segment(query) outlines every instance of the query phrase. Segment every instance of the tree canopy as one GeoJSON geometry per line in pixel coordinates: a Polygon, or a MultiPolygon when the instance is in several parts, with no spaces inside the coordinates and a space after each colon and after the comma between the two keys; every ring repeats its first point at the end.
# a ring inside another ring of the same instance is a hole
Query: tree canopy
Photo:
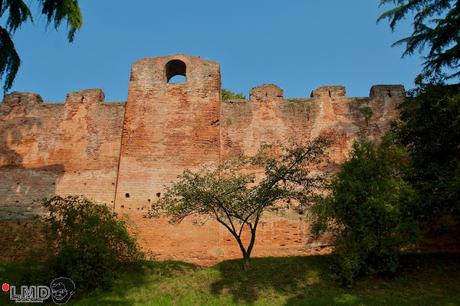
{"type": "Polygon", "coordinates": [[[419,237],[418,211],[419,201],[417,192],[405,178],[411,167],[411,160],[405,148],[394,142],[393,135],[389,134],[379,144],[363,139],[354,143],[349,159],[341,165],[340,169],[331,182],[329,192],[312,207],[313,225],[314,232],[319,233],[329,230],[334,234],[334,271],[344,285],[351,285],[358,275],[391,272],[395,272],[398,267],[398,259],[401,247],[409,245],[418,241],[419,237]]]}
{"type": "Polygon", "coordinates": [[[321,189],[324,173],[315,171],[325,158],[325,153],[330,141],[322,136],[305,145],[296,145],[283,149],[281,154],[270,153],[270,147],[263,147],[255,157],[243,157],[225,162],[217,166],[209,166],[197,171],[185,170],[175,183],[167,189],[165,194],[158,202],[153,204],[149,212],[149,217],[155,217],[165,214],[169,216],[172,223],[179,222],[189,216],[202,216],[208,219],[214,219],[225,227],[235,239],[242,253],[244,260],[243,268],[247,271],[250,267],[249,259],[255,243],[256,233],[261,216],[267,209],[275,206],[279,201],[294,199],[301,205],[309,202],[321,189]],[[249,238],[246,244],[243,238],[247,233],[249,238]],[[260,176],[260,168],[265,169],[260,176]]]}
{"type": "Polygon", "coordinates": [[[460,93],[460,85],[447,85],[427,84],[419,87],[415,90],[409,92],[409,96],[400,106],[401,117],[393,129],[397,135],[399,140],[407,149],[410,154],[414,165],[410,180],[424,199],[422,203],[424,213],[421,217],[427,221],[436,220],[440,215],[447,214],[452,215],[460,221],[460,93]]]}
{"type": "MultiPolygon", "coordinates": [[[[6,19],[6,26],[0,26],[0,76],[4,81],[3,88],[5,92],[11,88],[20,66],[21,62],[20,57],[16,49],[12,38],[15,32],[25,23],[29,21],[33,23],[33,18],[28,4],[21,0],[0,0],[0,18],[6,19]]],[[[82,27],[82,16],[79,5],[77,0],[37,0],[41,10],[41,14],[46,16],[48,25],[52,24],[57,30],[63,22],[67,22],[68,29],[68,41],[73,42],[76,32],[82,27]]]]}
{"type": "Polygon", "coordinates": [[[459,61],[460,57],[459,35],[460,27],[460,2],[456,0],[380,0],[380,5],[392,4],[394,7],[386,11],[379,17],[378,22],[385,19],[390,22],[391,29],[394,30],[399,22],[405,18],[414,14],[412,26],[413,26],[413,31],[411,35],[396,42],[394,45],[405,45],[405,51],[403,56],[410,55],[417,51],[422,52],[426,47],[428,50],[424,64],[423,71],[420,77],[424,79],[429,79],[436,75],[446,78],[451,78],[460,77],[460,65],[459,61]]]}

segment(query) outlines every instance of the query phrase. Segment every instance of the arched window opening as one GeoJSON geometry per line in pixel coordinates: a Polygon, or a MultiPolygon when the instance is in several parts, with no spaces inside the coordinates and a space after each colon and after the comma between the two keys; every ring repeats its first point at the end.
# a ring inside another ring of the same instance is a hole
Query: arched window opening
{"type": "Polygon", "coordinates": [[[167,63],[165,68],[166,74],[167,82],[171,84],[184,83],[186,82],[186,64],[183,62],[179,60],[172,60],[167,63]]]}

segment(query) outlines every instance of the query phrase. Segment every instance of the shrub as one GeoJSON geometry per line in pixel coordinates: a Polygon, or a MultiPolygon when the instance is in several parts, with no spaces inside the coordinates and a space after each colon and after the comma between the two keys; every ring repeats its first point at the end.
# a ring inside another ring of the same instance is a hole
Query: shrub
{"type": "Polygon", "coordinates": [[[395,272],[398,267],[398,255],[401,248],[417,241],[419,236],[416,207],[418,202],[417,192],[404,179],[405,174],[410,168],[410,161],[404,149],[394,144],[389,136],[379,145],[365,140],[355,143],[349,160],[344,163],[330,185],[330,194],[320,199],[312,208],[314,218],[313,229],[317,233],[330,229],[335,235],[335,262],[334,269],[343,284],[350,285],[357,276],[364,274],[370,274],[386,272],[395,272]]]}
{"type": "Polygon", "coordinates": [[[50,255],[46,261],[45,266],[46,272],[51,277],[70,277],[77,285],[78,289],[85,291],[97,288],[108,289],[120,271],[130,263],[136,262],[142,258],[136,242],[129,234],[125,222],[116,218],[116,214],[104,205],[96,204],[81,196],[70,196],[64,197],[57,196],[44,200],[43,205],[50,212],[39,221],[50,255]]]}

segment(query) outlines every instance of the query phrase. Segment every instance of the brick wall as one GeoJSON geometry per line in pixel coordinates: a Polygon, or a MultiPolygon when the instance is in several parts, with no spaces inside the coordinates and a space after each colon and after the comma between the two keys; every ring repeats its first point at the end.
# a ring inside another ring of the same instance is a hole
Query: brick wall
{"type": "MultiPolygon", "coordinates": [[[[217,63],[186,55],[164,57],[144,59],[133,64],[129,84],[128,101],[124,103],[104,103],[104,96],[101,90],[93,89],[68,94],[65,104],[46,104],[38,95],[29,93],[14,93],[6,96],[0,107],[0,219],[15,220],[32,216],[40,212],[33,200],[57,194],[83,194],[98,202],[106,203],[131,220],[132,230],[137,235],[144,250],[154,258],[183,260],[203,264],[210,264],[220,260],[239,256],[239,251],[232,239],[222,226],[213,222],[198,226],[191,217],[179,225],[171,225],[164,219],[143,219],[143,214],[162,193],[165,185],[170,183],[185,169],[195,169],[205,163],[216,162],[242,154],[254,154],[262,143],[287,142],[291,140],[307,140],[326,132],[333,137],[332,157],[338,164],[345,159],[354,140],[363,132],[377,140],[389,127],[389,123],[397,116],[396,105],[406,96],[401,85],[380,85],[372,87],[369,97],[348,98],[344,86],[325,86],[314,90],[309,98],[284,99],[282,89],[270,83],[251,89],[249,100],[221,101],[220,67],[217,63]],[[175,75],[185,76],[185,82],[177,85],[167,82],[175,75]],[[366,119],[362,110],[364,106],[372,109],[372,117],[366,119]]],[[[291,210],[276,214],[267,214],[262,221],[254,251],[256,256],[266,256],[314,254],[327,251],[327,236],[318,241],[312,239],[305,218],[291,210]]]]}

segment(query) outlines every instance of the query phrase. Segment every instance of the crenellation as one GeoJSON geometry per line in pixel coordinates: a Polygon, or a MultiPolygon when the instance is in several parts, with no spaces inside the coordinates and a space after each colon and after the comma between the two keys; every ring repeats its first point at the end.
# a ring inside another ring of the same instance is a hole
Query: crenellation
{"type": "Polygon", "coordinates": [[[279,101],[283,99],[284,92],[281,88],[276,85],[272,84],[265,84],[258,86],[251,89],[250,94],[250,101],[267,102],[279,101]]]}
{"type": "Polygon", "coordinates": [[[313,90],[311,94],[312,99],[313,98],[338,98],[345,97],[346,95],[346,90],[344,86],[338,85],[334,85],[336,86],[323,86],[313,90]]]}
{"type": "Polygon", "coordinates": [[[389,98],[393,97],[398,98],[400,99],[405,97],[406,95],[405,91],[404,86],[400,85],[375,85],[371,87],[370,93],[369,95],[371,99],[378,98],[389,98]]]}
{"type": "Polygon", "coordinates": [[[72,92],[68,93],[66,99],[65,104],[72,104],[76,103],[85,104],[89,104],[96,103],[101,104],[103,103],[105,98],[104,93],[101,89],[87,89],[82,91],[72,92]]]}
{"type": "Polygon", "coordinates": [[[26,92],[13,92],[13,93],[5,95],[3,100],[3,104],[6,106],[12,107],[27,106],[37,106],[43,104],[43,100],[39,94],[26,92]]]}

